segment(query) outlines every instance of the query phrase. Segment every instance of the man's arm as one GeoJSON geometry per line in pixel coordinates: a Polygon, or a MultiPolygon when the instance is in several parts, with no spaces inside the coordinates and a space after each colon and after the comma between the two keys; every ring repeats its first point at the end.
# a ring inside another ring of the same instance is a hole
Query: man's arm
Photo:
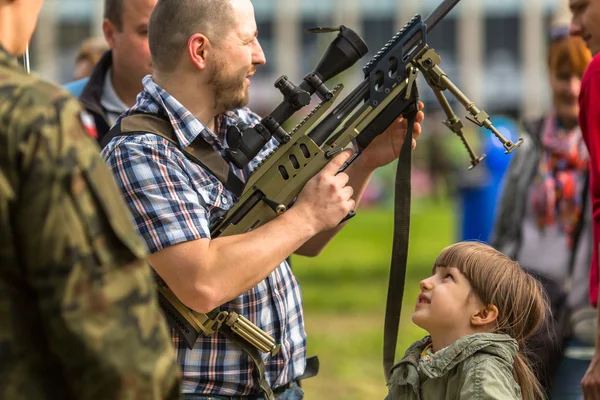
{"type": "Polygon", "coordinates": [[[109,163],[133,214],[137,226],[153,254],[149,258],[149,262],[178,298],[187,306],[199,312],[207,312],[243,294],[263,280],[287,257],[316,233],[336,226],[355,205],[352,199],[352,188],[346,185],[349,178],[345,173],[335,174],[351,154],[348,150],[337,156],[316,176],[308,182],[292,208],[263,226],[244,234],[211,238],[208,224],[211,207],[204,202],[211,196],[210,183],[200,182],[207,188],[206,197],[200,196],[192,186],[199,184],[192,181],[181,159],[167,148],[142,138],[118,146],[114,152],[104,150],[109,163]]]}
{"type": "Polygon", "coordinates": [[[70,388],[71,394],[81,398],[101,397],[106,398],[136,397],[143,398],[179,398],[180,378],[166,324],[158,307],[150,270],[143,259],[146,254],[143,244],[130,222],[130,217],[108,170],[99,155],[97,145],[86,135],[78,118],[80,110],[74,99],[54,98],[54,108],[38,93],[32,93],[21,100],[13,126],[20,136],[18,175],[21,179],[19,200],[14,217],[16,241],[23,267],[23,277],[38,310],[23,317],[37,319],[43,331],[27,333],[38,335],[48,347],[56,362],[56,371],[70,388]]]}
{"type": "MultiPolygon", "coordinates": [[[[365,190],[374,172],[377,168],[388,164],[394,160],[397,159],[407,130],[407,121],[400,117],[382,134],[375,138],[371,144],[362,153],[345,171],[349,177],[348,186],[352,187],[354,192],[353,197],[357,207],[365,190]]],[[[345,223],[318,234],[295,252],[296,254],[310,257],[318,255],[323,249],[345,225],[345,223]]],[[[413,149],[416,145],[416,140],[421,132],[421,123],[424,118],[423,112],[419,110],[413,130],[413,149]]],[[[419,102],[419,108],[423,109],[423,104],[419,102]]]]}

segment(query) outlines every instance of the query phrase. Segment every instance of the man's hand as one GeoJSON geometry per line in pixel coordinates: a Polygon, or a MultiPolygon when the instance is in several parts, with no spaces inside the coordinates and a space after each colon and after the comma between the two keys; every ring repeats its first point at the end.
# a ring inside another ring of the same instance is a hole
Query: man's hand
{"type": "Polygon", "coordinates": [[[353,188],[347,185],[350,177],[345,173],[337,173],[343,164],[352,156],[353,152],[350,150],[345,150],[330,161],[321,171],[321,172],[309,180],[298,196],[294,208],[298,209],[303,208],[303,214],[307,216],[307,223],[312,225],[316,233],[336,227],[340,222],[349,212],[355,208],[355,202],[352,198],[353,192],[353,188]]]}
{"type": "Polygon", "coordinates": [[[583,390],[585,400],[600,400],[600,352],[596,350],[584,377],[581,383],[583,390]]]}
{"type": "MultiPolygon", "coordinates": [[[[407,121],[401,116],[396,120],[381,134],[375,138],[361,154],[355,162],[360,162],[362,168],[369,170],[373,170],[377,168],[388,164],[398,158],[400,151],[407,129],[407,121]]],[[[419,111],[416,116],[416,120],[413,132],[413,142],[412,144],[413,150],[416,146],[416,140],[421,132],[421,123],[424,119],[423,111],[419,111]]],[[[419,110],[423,109],[424,106],[422,102],[419,102],[419,110]]]]}

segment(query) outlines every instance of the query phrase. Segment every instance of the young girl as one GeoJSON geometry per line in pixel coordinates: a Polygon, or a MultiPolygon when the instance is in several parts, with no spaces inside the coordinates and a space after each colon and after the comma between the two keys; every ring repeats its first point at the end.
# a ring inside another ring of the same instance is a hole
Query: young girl
{"type": "Polygon", "coordinates": [[[420,282],[421,290],[412,319],[414,323],[427,331],[430,335],[410,346],[403,359],[392,368],[387,399],[500,399],[504,400],[517,399],[534,400],[543,396],[541,389],[525,358],[518,350],[523,341],[541,327],[548,312],[548,305],[541,288],[537,281],[522,270],[519,264],[491,247],[478,242],[461,242],[445,248],[435,262],[432,276],[420,282]]]}

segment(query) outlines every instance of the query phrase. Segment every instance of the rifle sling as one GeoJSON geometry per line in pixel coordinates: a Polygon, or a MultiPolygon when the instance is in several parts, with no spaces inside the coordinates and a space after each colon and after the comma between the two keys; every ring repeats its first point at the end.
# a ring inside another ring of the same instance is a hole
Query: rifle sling
{"type": "Polygon", "coordinates": [[[169,120],[154,115],[137,113],[139,114],[133,114],[122,119],[119,124],[112,128],[101,141],[101,147],[104,148],[114,137],[134,135],[151,133],[159,136],[172,143],[182,151],[185,156],[218,178],[228,190],[232,192],[239,198],[243,192],[244,184],[242,180],[232,171],[229,165],[222,156],[199,136],[188,146],[182,149],[171,124],[169,120]]]}
{"type": "MultiPolygon", "coordinates": [[[[395,356],[405,282],[408,252],[410,217],[411,189],[411,180],[412,135],[417,111],[417,99],[404,113],[407,123],[407,132],[401,149],[397,166],[395,187],[394,224],[393,246],[385,314],[384,333],[383,365],[386,382],[389,380],[390,372],[395,360],[395,356]]],[[[414,96],[418,99],[417,88],[413,85],[414,96]]]]}
{"type": "MultiPolygon", "coordinates": [[[[227,163],[218,152],[208,145],[202,138],[198,137],[190,146],[181,150],[189,159],[212,173],[231,191],[240,198],[244,183],[232,172],[227,163]]],[[[126,136],[151,133],[159,136],[179,147],[179,143],[172,127],[168,120],[150,114],[134,114],[122,119],[119,124],[113,127],[101,141],[102,149],[114,138],[120,136],[126,136]]],[[[228,325],[222,324],[218,331],[224,336],[245,351],[255,364],[257,375],[257,383],[266,400],[275,400],[275,394],[265,378],[265,365],[258,349],[234,333],[228,325]]],[[[172,324],[179,334],[185,335],[177,325],[172,324]]],[[[160,307],[166,307],[162,303],[160,307]]]]}
{"type": "Polygon", "coordinates": [[[229,326],[223,324],[219,330],[221,334],[244,350],[253,361],[256,367],[257,382],[266,400],[275,400],[275,396],[273,391],[265,377],[265,367],[264,362],[257,348],[252,345],[233,332],[229,326]]]}

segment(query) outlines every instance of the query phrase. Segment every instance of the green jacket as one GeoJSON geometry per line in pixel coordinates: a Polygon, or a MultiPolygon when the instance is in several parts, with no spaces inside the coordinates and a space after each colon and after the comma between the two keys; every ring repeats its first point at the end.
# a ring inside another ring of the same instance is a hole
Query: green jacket
{"type": "Polygon", "coordinates": [[[0,399],[175,399],[180,397],[180,375],[165,320],[159,309],[150,268],[145,262],[145,246],[133,227],[130,216],[110,172],[100,157],[98,146],[85,132],[80,116],[81,110],[76,100],[64,91],[24,72],[0,45],[0,399]]]}
{"type": "Polygon", "coordinates": [[[446,400],[469,400],[488,399],[509,400],[522,398],[520,388],[514,379],[512,371],[514,358],[518,348],[516,341],[506,334],[474,334],[462,338],[434,354],[430,361],[422,363],[419,369],[417,363],[423,350],[432,341],[429,336],[413,344],[406,352],[404,358],[393,367],[388,386],[389,392],[387,400],[405,399],[446,400]]]}

